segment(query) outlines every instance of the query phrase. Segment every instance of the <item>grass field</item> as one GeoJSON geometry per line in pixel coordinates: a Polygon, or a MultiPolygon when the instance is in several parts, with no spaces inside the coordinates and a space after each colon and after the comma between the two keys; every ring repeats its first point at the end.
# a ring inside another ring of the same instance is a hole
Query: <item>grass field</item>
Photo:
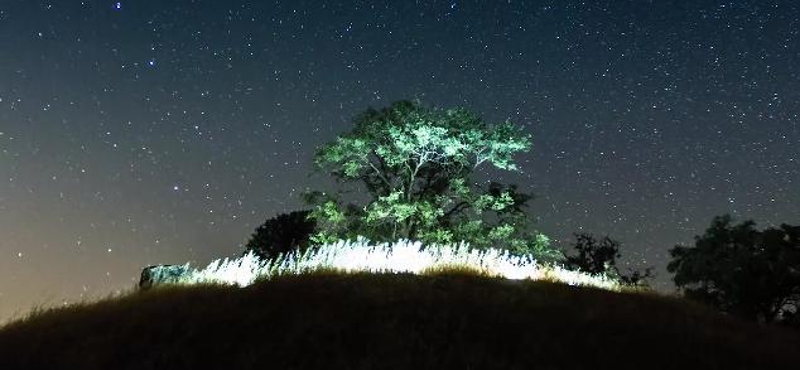
{"type": "Polygon", "coordinates": [[[737,321],[682,300],[645,293],[625,293],[539,281],[500,279],[444,269],[420,275],[408,274],[341,273],[330,271],[281,276],[242,288],[216,285],[165,286],[100,301],[39,312],[0,328],[0,369],[490,369],[586,369],[590,368],[655,369],[788,369],[797,366],[800,338],[794,333],[737,321]]]}

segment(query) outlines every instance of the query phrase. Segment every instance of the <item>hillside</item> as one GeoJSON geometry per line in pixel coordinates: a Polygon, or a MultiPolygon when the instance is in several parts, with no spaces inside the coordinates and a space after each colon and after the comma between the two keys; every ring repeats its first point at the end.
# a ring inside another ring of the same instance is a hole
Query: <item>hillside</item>
{"type": "Polygon", "coordinates": [[[73,306],[39,313],[0,329],[0,369],[322,369],[535,369],[627,368],[666,369],[688,368],[727,369],[791,368],[797,364],[800,338],[793,333],[736,321],[682,300],[641,293],[619,293],[544,282],[514,281],[454,273],[440,275],[315,273],[280,277],[243,288],[215,286],[161,287],[95,303],[73,306]]]}

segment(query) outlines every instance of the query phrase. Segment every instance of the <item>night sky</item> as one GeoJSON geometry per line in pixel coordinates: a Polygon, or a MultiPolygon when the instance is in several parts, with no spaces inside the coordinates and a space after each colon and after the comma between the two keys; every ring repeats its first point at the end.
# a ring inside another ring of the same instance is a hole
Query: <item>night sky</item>
{"type": "Polygon", "coordinates": [[[538,228],[564,245],[575,231],[609,235],[623,243],[624,262],[657,266],[659,289],[670,292],[667,250],[678,243],[689,243],[708,226],[713,216],[730,213],[739,219],[753,218],[763,227],[784,222],[800,225],[800,11],[796,1],[519,1],[335,1],[301,0],[271,1],[197,0],[62,1],[0,0],[0,320],[33,307],[100,297],[133,287],[143,266],[164,263],[207,263],[214,258],[238,255],[255,227],[276,213],[301,209],[300,192],[326,185],[326,176],[312,174],[311,159],[317,146],[352,128],[350,118],[369,107],[381,108],[396,100],[416,98],[439,107],[464,106],[493,123],[509,119],[533,134],[533,151],[517,158],[523,173],[499,177],[536,194],[530,210],[538,228]]]}

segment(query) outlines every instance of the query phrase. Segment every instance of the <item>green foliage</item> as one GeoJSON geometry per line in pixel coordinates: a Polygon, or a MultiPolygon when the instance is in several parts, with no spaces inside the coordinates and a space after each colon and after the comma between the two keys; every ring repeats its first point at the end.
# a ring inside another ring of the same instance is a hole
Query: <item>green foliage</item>
{"type": "Polygon", "coordinates": [[[473,172],[482,165],[510,171],[518,170],[512,156],[530,150],[530,136],[522,132],[521,128],[509,122],[490,125],[474,114],[463,109],[438,110],[426,108],[417,102],[401,101],[380,110],[369,109],[354,119],[355,128],[324,146],[316,153],[315,160],[320,169],[328,172],[342,183],[362,184],[369,198],[368,203],[359,206],[344,201],[340,194],[308,193],[305,200],[316,207],[311,215],[319,222],[319,232],[312,238],[316,242],[327,242],[341,238],[349,239],[361,235],[376,241],[393,241],[399,239],[414,239],[429,243],[443,243],[466,241],[477,247],[491,246],[508,249],[515,253],[534,254],[539,260],[559,260],[562,256],[549,246],[549,239],[531,229],[525,211],[530,196],[518,191],[516,187],[492,182],[482,187],[470,178],[473,172]]]}
{"type": "Polygon", "coordinates": [[[683,290],[687,296],[712,305],[723,311],[756,321],[768,322],[792,320],[800,301],[800,226],[783,225],[779,228],[771,228],[761,231],[755,230],[755,224],[751,219],[734,225],[730,216],[726,215],[715,218],[703,235],[695,237],[695,247],[676,246],[670,252],[672,259],[667,268],[674,274],[674,283],[683,290]]]}
{"type": "Polygon", "coordinates": [[[653,277],[652,268],[647,268],[643,271],[634,270],[626,273],[621,272],[616,264],[617,258],[621,257],[620,249],[621,243],[607,236],[597,240],[593,235],[585,233],[575,234],[576,241],[573,247],[578,253],[566,256],[566,266],[573,269],[593,274],[603,274],[623,283],[629,285],[635,285],[646,286],[646,279],[653,277]]]}
{"type": "MultiPolygon", "coordinates": [[[[316,226],[316,221],[309,217],[311,211],[296,211],[286,214],[280,214],[273,218],[266,220],[265,223],[258,227],[246,245],[246,251],[253,250],[260,258],[275,258],[280,254],[289,252],[297,249],[304,250],[309,246],[310,238],[314,233],[316,226]]],[[[337,215],[331,214],[331,218],[337,215]]]]}

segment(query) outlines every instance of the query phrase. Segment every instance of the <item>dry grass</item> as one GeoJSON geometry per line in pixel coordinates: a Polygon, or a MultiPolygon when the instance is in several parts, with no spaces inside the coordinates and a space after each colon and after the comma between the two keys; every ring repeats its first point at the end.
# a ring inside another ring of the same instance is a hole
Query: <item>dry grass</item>
{"type": "MultiPolygon", "coordinates": [[[[187,264],[181,267],[187,271],[176,277],[168,275],[164,283],[190,285],[201,283],[217,283],[247,286],[259,280],[268,280],[277,276],[301,274],[320,269],[331,269],[339,271],[381,273],[389,272],[422,274],[443,269],[451,270],[475,271],[484,276],[495,276],[518,280],[524,279],[540,280],[619,291],[628,288],[609,276],[595,275],[569,270],[558,265],[542,264],[526,256],[513,255],[505,250],[490,248],[474,249],[465,243],[438,245],[426,245],[402,239],[392,243],[371,243],[364,238],[351,241],[343,240],[308,250],[303,253],[296,252],[269,260],[262,260],[252,253],[231,259],[227,258],[215,260],[204,268],[193,268],[187,264]]],[[[154,285],[163,284],[155,280],[154,285]]]]}
{"type": "Polygon", "coordinates": [[[796,334],[736,321],[684,301],[650,294],[622,293],[543,282],[517,281],[481,276],[480,271],[462,271],[444,268],[424,275],[345,273],[329,270],[306,274],[278,276],[244,288],[213,285],[183,287],[167,286],[110,299],[39,312],[0,329],[0,369],[436,369],[553,369],[620,368],[672,369],[681,368],[726,369],[794,368],[800,341],[796,334]]]}

